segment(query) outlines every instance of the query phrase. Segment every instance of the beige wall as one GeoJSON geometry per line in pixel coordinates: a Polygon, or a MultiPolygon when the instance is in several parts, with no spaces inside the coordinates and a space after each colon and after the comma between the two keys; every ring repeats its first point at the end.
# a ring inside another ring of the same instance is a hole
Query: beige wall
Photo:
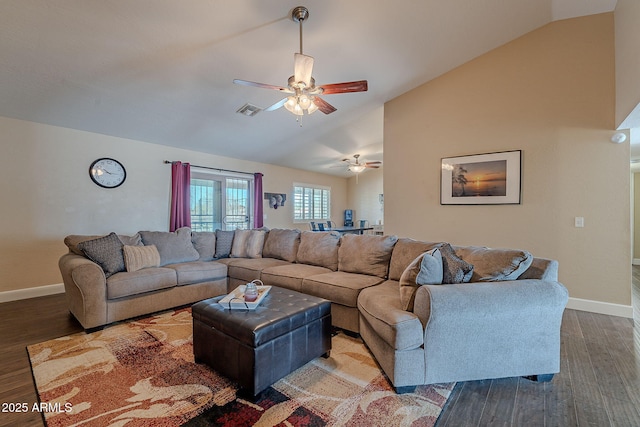
{"type": "Polygon", "coordinates": [[[612,144],[609,139],[615,126],[614,14],[609,13],[551,23],[468,63],[385,104],[384,155],[385,232],[435,241],[527,249],[535,255],[559,260],[561,281],[568,287],[571,297],[630,306],[631,278],[629,144],[612,144]],[[523,150],[522,177],[522,204],[497,206],[443,206],[439,204],[440,159],[444,157],[510,150],[523,150]],[[574,219],[577,215],[585,218],[585,228],[574,228],[574,219]]]}
{"type": "MultiPolygon", "coordinates": [[[[59,256],[67,251],[62,239],[69,234],[134,233],[139,230],[167,230],[169,217],[170,167],[163,160],[180,160],[199,165],[251,172],[264,172],[264,191],[291,194],[293,181],[330,186],[332,189],[332,215],[339,218],[347,204],[347,179],[327,175],[211,155],[114,137],[0,117],[0,137],[2,152],[0,159],[0,219],[0,292],[62,283],[57,264],[59,256]],[[127,170],[127,179],[121,187],[114,189],[104,189],[93,184],[88,175],[88,166],[98,157],[112,157],[122,161],[127,170]]],[[[269,227],[304,227],[293,223],[292,205],[289,198],[285,206],[273,211],[264,201],[265,225],[269,227]]]]}
{"type": "MultiPolygon", "coordinates": [[[[617,0],[616,8],[614,13],[615,21],[616,80],[616,127],[621,124],[640,102],[640,27],[637,22],[640,17],[640,0],[617,0]]],[[[626,127],[640,127],[640,111],[635,111],[636,116],[631,123],[626,123],[626,127]]]]}
{"type": "MultiPolygon", "coordinates": [[[[368,220],[370,225],[378,224],[384,220],[384,211],[383,206],[379,202],[379,194],[383,193],[383,168],[379,169],[370,169],[360,174],[357,180],[355,176],[348,179],[348,194],[349,208],[355,209],[356,216],[355,220],[368,220]]],[[[342,221],[342,216],[339,220],[342,221]]]]}

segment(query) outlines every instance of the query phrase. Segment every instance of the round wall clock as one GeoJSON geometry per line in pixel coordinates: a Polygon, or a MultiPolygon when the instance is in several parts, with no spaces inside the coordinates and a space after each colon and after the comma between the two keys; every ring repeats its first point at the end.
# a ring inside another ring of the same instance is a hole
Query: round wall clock
{"type": "Polygon", "coordinates": [[[104,188],[114,188],[122,185],[126,178],[126,171],[122,163],[114,159],[108,158],[99,158],[92,163],[89,168],[89,174],[94,183],[104,188]]]}

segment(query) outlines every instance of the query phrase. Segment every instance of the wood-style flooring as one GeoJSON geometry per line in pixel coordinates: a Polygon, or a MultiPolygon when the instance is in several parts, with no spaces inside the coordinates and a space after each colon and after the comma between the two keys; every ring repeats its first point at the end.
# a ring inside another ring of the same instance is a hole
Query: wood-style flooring
{"type": "MultiPolygon", "coordinates": [[[[549,383],[537,383],[518,378],[463,382],[456,385],[437,423],[437,427],[488,426],[623,426],[640,427],[640,340],[634,334],[633,320],[566,309],[562,325],[561,372],[549,383]]],[[[26,349],[27,345],[82,331],[81,327],[68,312],[63,294],[0,304],[0,404],[27,403],[29,410],[37,401],[26,349]]],[[[0,412],[0,426],[43,426],[41,414],[29,411],[25,413],[12,413],[0,412]]],[[[633,267],[634,295],[640,287],[640,267],[633,267]]]]}

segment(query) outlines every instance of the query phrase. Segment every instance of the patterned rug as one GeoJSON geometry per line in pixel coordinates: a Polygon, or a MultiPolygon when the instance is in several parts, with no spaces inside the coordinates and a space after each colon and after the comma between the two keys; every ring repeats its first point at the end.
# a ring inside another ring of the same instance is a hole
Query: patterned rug
{"type": "Polygon", "coordinates": [[[360,339],[353,338],[340,333],[332,338],[331,358],[318,358],[279,381],[259,395],[255,403],[236,396],[237,386],[204,365],[194,363],[192,345],[192,321],[190,308],[184,308],[141,319],[121,323],[90,334],[80,333],[27,347],[38,394],[47,426],[177,426],[182,425],[205,426],[372,426],[434,426],[454,384],[447,384],[417,387],[414,393],[397,395],[360,339]]]}

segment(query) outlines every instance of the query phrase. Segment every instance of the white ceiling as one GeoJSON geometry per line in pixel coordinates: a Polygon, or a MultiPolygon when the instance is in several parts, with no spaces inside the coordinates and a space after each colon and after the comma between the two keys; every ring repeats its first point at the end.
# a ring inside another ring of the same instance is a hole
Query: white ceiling
{"type": "Polygon", "coordinates": [[[486,52],[554,20],[611,11],[617,0],[341,0],[272,1],[256,0],[3,0],[0,4],[0,115],[232,157],[341,175],[346,171],[338,166],[342,158],[360,152],[366,160],[382,160],[383,103],[486,52]],[[293,55],[299,48],[298,25],[290,19],[290,10],[301,4],[309,7],[309,18],[304,24],[304,53],[315,57],[314,76],[318,84],[367,79],[369,92],[332,95],[323,98],[339,109],[329,116],[320,112],[304,117],[302,128],[285,109],[260,113],[251,118],[235,113],[246,101],[265,108],[283,97],[276,91],[233,85],[234,78],[285,86],[293,70],[293,55]]]}

